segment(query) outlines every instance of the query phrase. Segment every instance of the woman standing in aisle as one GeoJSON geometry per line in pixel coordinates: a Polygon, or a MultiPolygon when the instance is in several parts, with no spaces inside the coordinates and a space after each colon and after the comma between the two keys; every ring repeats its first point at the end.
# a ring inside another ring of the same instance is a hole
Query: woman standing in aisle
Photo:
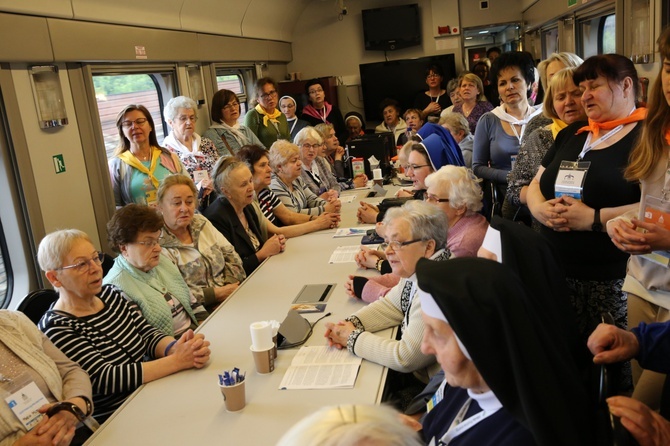
{"type": "MultiPolygon", "coordinates": [[[[264,147],[269,148],[276,140],[281,139],[290,140],[290,134],[288,124],[286,118],[277,107],[278,105],[278,87],[276,82],[267,76],[256,81],[255,88],[255,92],[257,104],[254,108],[248,111],[245,117],[245,124],[258,138],[264,147]]],[[[251,140],[246,143],[256,143],[251,140]]]]}

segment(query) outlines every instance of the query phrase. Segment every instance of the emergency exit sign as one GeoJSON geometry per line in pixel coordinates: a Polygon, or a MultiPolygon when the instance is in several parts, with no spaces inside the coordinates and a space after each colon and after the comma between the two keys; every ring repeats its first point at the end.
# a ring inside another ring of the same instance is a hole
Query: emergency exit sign
{"type": "Polygon", "coordinates": [[[570,7],[575,6],[577,4],[577,0],[567,0],[567,6],[570,7]]]}
{"type": "Polygon", "coordinates": [[[66,171],[63,155],[62,154],[58,154],[53,156],[53,161],[56,174],[58,174],[62,173],[66,171]]]}

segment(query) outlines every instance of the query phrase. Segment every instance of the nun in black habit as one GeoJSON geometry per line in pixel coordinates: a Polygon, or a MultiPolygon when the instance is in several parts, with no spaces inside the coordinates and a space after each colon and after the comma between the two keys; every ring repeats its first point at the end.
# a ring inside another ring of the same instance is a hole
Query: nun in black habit
{"type": "Polygon", "coordinates": [[[471,445],[594,445],[593,409],[570,345],[572,340],[556,328],[561,324],[546,324],[546,317],[538,313],[540,306],[530,301],[527,295],[527,288],[510,268],[486,259],[461,258],[440,263],[422,259],[416,268],[425,327],[422,352],[435,354],[446,375],[446,385],[434,398],[435,405],[423,420],[423,432],[428,444],[471,445]],[[444,277],[450,278],[446,287],[444,277]]]}

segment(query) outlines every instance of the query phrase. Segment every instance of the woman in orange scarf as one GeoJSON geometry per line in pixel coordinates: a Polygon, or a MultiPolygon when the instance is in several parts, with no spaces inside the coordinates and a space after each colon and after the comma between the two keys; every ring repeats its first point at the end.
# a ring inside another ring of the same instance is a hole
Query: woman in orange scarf
{"type": "Polygon", "coordinates": [[[545,156],[540,167],[527,192],[528,206],[534,217],[542,224],[541,231],[556,247],[558,256],[565,269],[572,304],[577,313],[578,325],[585,339],[600,319],[601,313],[610,312],[618,326],[625,329],[627,325],[627,304],[622,289],[628,255],[619,251],[610,241],[604,228],[608,221],[623,212],[636,207],[640,197],[640,186],[625,179],[622,173],[628,164],[630,151],[637,139],[646,112],[646,108],[636,108],[638,79],[635,67],[627,57],[614,54],[592,56],[574,71],[573,81],[582,91],[581,101],[588,118],[588,125],[584,122],[574,122],[557,135],[555,143],[545,156]]]}

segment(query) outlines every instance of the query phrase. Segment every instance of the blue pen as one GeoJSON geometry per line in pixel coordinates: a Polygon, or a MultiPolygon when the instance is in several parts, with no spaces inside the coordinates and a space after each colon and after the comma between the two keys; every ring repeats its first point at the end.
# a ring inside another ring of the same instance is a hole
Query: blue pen
{"type": "Polygon", "coordinates": [[[222,385],[224,384],[224,379],[222,375],[220,374],[218,375],[219,379],[219,384],[222,385]]]}

